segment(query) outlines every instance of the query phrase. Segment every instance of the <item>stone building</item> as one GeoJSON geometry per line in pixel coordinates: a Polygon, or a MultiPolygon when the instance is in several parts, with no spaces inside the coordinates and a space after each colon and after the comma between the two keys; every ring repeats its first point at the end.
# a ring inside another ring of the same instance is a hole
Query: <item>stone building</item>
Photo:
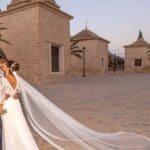
{"type": "Polygon", "coordinates": [[[2,34],[6,40],[12,43],[11,47],[5,44],[1,45],[9,59],[15,60],[21,64],[20,74],[26,79],[33,82],[38,82],[59,77],[63,77],[67,75],[70,71],[70,20],[73,17],[62,11],[58,5],[56,4],[55,0],[12,0],[11,4],[7,8],[7,10],[0,13],[0,22],[7,28],[2,34]]]}
{"type": "Polygon", "coordinates": [[[141,30],[139,33],[139,36],[135,42],[129,45],[124,46],[125,50],[125,71],[128,72],[143,72],[150,71],[150,62],[149,58],[146,53],[147,53],[148,50],[150,45],[147,41],[144,40],[141,30]]]}
{"type": "MultiPolygon", "coordinates": [[[[85,53],[85,64],[86,72],[89,73],[103,73],[108,71],[108,46],[110,42],[107,40],[99,36],[90,30],[86,27],[86,28],[72,37],[72,40],[77,41],[79,41],[78,46],[81,48],[85,47],[86,48],[85,53]]],[[[72,73],[76,74],[77,73],[82,72],[83,66],[82,60],[72,55],[71,58],[71,65],[72,73]]]]}

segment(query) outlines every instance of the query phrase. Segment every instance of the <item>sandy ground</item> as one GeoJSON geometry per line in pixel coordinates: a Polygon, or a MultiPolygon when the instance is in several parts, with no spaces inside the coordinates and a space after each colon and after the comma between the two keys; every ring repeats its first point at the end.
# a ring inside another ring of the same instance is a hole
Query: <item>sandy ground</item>
{"type": "MultiPolygon", "coordinates": [[[[46,83],[40,86],[41,87],[37,86],[38,89],[60,108],[79,121],[83,124],[91,128],[101,132],[105,132],[126,131],[141,134],[150,137],[150,74],[118,74],[114,75],[109,73],[108,75],[104,75],[90,76],[85,78],[77,77],[61,81],[53,81],[49,83],[46,83]]],[[[46,144],[46,142],[42,141],[39,137],[35,135],[41,150],[48,150],[53,149],[46,144]]]]}

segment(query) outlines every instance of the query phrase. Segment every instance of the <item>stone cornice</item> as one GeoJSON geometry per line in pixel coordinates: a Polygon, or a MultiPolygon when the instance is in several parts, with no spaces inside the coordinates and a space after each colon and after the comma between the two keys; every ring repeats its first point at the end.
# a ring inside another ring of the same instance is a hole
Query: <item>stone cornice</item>
{"type": "Polygon", "coordinates": [[[59,7],[55,7],[55,6],[48,4],[44,2],[33,2],[31,3],[27,3],[19,7],[13,7],[10,9],[8,9],[4,11],[0,12],[0,17],[1,17],[12,14],[18,12],[28,9],[39,6],[43,6],[45,8],[50,11],[52,11],[56,13],[58,13],[64,17],[66,17],[68,19],[73,19],[73,16],[70,15],[66,13],[59,9],[59,7]]]}
{"type": "Polygon", "coordinates": [[[52,11],[55,13],[59,13],[63,16],[68,18],[69,19],[74,19],[72,18],[74,17],[69,14],[59,9],[49,9],[51,7],[49,5],[43,2],[40,2],[41,6],[43,6],[43,8],[47,9],[47,10],[52,11]]]}

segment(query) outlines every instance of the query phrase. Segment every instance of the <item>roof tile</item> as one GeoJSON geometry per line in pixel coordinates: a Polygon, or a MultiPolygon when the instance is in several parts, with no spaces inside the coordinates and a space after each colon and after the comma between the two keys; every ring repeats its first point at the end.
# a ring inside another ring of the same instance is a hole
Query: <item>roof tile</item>
{"type": "Polygon", "coordinates": [[[72,37],[73,40],[80,40],[78,41],[84,40],[88,40],[99,39],[109,43],[111,42],[99,36],[90,30],[86,28],[86,29],[83,30],[72,37]]]}

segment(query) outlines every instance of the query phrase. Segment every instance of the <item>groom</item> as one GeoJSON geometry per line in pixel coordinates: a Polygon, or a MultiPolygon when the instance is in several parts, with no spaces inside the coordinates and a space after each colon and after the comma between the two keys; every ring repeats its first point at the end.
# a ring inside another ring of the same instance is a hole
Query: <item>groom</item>
{"type": "MultiPolygon", "coordinates": [[[[2,124],[1,115],[0,118],[0,150],[2,150],[2,124]]],[[[2,70],[0,70],[0,78],[4,77],[2,76],[4,75],[2,70]]]]}
{"type": "MultiPolygon", "coordinates": [[[[0,150],[2,150],[2,124],[1,115],[0,118],[0,150]]],[[[0,49],[0,59],[2,59],[7,58],[3,51],[0,49]]],[[[4,75],[4,72],[0,69],[0,77],[1,79],[4,75]]]]}

